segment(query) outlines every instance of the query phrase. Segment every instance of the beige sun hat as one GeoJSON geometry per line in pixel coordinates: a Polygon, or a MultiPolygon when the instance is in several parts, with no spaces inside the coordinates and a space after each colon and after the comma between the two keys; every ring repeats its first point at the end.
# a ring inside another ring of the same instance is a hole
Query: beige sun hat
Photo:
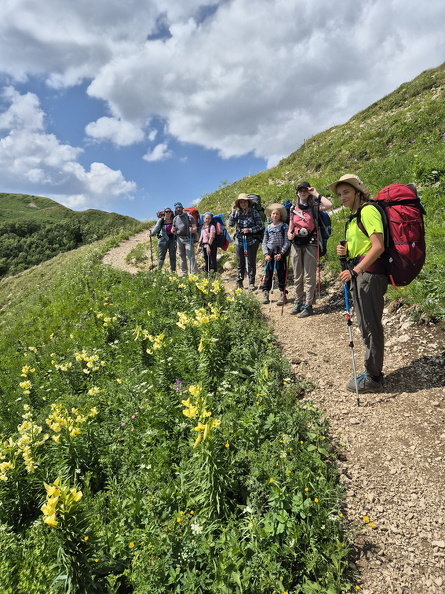
{"type": "Polygon", "coordinates": [[[285,222],[287,218],[287,211],[283,204],[277,203],[272,203],[265,208],[265,213],[267,218],[270,218],[271,214],[273,210],[278,210],[280,211],[281,219],[282,222],[285,222]]]}
{"type": "Polygon", "coordinates": [[[240,207],[239,203],[241,200],[245,200],[249,202],[249,206],[250,208],[253,204],[253,202],[252,198],[249,197],[247,193],[240,193],[235,201],[234,200],[233,207],[239,209],[240,209],[240,207]]]}
{"type": "Polygon", "coordinates": [[[355,189],[363,194],[365,198],[369,198],[371,194],[369,190],[363,183],[357,175],[351,174],[344,174],[340,179],[333,183],[329,185],[329,187],[335,195],[337,190],[337,185],[341,183],[346,183],[354,187],[355,189]]]}

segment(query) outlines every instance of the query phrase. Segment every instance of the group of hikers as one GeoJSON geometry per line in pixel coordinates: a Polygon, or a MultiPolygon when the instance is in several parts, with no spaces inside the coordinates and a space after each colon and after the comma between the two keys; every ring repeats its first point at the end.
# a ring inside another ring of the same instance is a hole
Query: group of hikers
{"type": "MultiPolygon", "coordinates": [[[[296,200],[288,212],[284,205],[275,202],[265,208],[266,224],[254,202],[254,195],[241,193],[234,202],[227,223],[228,227],[235,227],[234,239],[237,262],[237,288],[243,288],[246,276],[249,289],[254,289],[257,272],[257,253],[261,243],[265,266],[262,280],[263,302],[268,304],[273,281],[277,278],[280,296],[276,304],[283,306],[286,302],[286,289],[288,274],[288,258],[292,263],[295,297],[290,314],[305,318],[312,315],[316,292],[316,272],[320,253],[321,235],[319,224],[319,213],[332,208],[332,201],[323,196],[308,181],[302,181],[295,186],[296,200]]],[[[376,208],[363,209],[361,223],[367,233],[360,229],[354,216],[362,205],[370,199],[370,192],[356,174],[346,174],[328,186],[351,215],[345,238],[337,247],[337,255],[346,263],[338,278],[352,290],[354,309],[365,347],[364,370],[347,381],[346,389],[358,393],[383,391],[383,373],[384,341],[382,321],[384,298],[388,283],[387,275],[376,266],[384,250],[384,232],[382,216],[376,208]]],[[[176,271],[176,248],[179,255],[181,275],[197,272],[193,236],[199,230],[196,221],[178,201],[174,212],[166,207],[150,235],[158,237],[159,250],[158,269],[161,269],[168,250],[171,270],[176,271]]],[[[204,214],[197,245],[204,258],[206,272],[216,272],[216,238],[217,230],[211,212],[204,214]]]]}

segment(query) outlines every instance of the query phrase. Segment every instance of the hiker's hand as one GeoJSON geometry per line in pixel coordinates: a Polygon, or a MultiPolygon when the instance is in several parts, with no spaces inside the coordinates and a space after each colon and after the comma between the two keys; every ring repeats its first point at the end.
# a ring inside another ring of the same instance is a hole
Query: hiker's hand
{"type": "Polygon", "coordinates": [[[290,231],[288,231],[288,238],[291,242],[292,241],[294,237],[294,233],[290,231]]]}
{"type": "Polygon", "coordinates": [[[245,234],[249,233],[249,229],[248,228],[245,228],[241,229],[241,231],[244,235],[245,234]]]}
{"type": "Polygon", "coordinates": [[[148,235],[150,239],[152,236],[152,235],[151,231],[148,231],[148,235]]]}
{"type": "Polygon", "coordinates": [[[271,260],[271,256],[269,254],[265,256],[265,260],[269,262],[271,260]]]}
{"type": "Polygon", "coordinates": [[[319,192],[313,187],[309,187],[311,188],[308,188],[309,193],[313,195],[317,198],[319,197],[319,192]]]}
{"type": "Polygon", "coordinates": [[[346,256],[347,250],[346,246],[344,245],[338,244],[336,250],[337,248],[337,255],[340,256],[346,256]]]}
{"type": "Polygon", "coordinates": [[[209,245],[207,245],[206,248],[207,254],[210,254],[211,253],[211,249],[209,245]]]}
{"type": "Polygon", "coordinates": [[[348,268],[347,270],[343,270],[339,275],[340,280],[344,283],[346,283],[352,280],[353,276],[348,268]]]}
{"type": "Polygon", "coordinates": [[[274,257],[275,260],[277,261],[281,260],[281,254],[276,254],[274,257]]]}

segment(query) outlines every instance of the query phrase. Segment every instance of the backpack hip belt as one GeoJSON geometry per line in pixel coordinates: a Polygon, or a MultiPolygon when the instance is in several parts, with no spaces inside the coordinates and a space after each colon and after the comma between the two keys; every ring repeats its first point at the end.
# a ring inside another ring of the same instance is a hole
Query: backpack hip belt
{"type": "MultiPolygon", "coordinates": [[[[378,259],[365,269],[365,272],[373,274],[382,274],[387,275],[387,268],[384,261],[379,257],[378,259]]],[[[354,258],[347,260],[349,266],[353,267],[360,263],[364,258],[363,254],[362,256],[358,256],[354,258]]]]}

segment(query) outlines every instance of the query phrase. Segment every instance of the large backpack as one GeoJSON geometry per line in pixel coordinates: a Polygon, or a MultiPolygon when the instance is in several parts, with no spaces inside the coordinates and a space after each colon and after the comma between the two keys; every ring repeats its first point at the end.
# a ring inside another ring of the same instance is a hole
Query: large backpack
{"type": "Polygon", "coordinates": [[[314,209],[310,207],[304,209],[298,208],[298,204],[291,212],[291,219],[294,225],[294,243],[297,245],[305,245],[309,243],[316,230],[315,217],[314,209]]]}
{"type": "Polygon", "coordinates": [[[426,252],[425,235],[423,216],[425,212],[414,184],[403,185],[399,184],[392,184],[383,188],[374,199],[362,205],[357,212],[357,224],[362,232],[368,235],[361,221],[361,209],[370,204],[377,208],[381,214],[384,226],[385,251],[382,257],[389,278],[393,286],[406,286],[416,278],[424,265],[426,252]]]}
{"type": "Polygon", "coordinates": [[[267,217],[266,216],[264,207],[261,204],[261,196],[257,194],[248,194],[248,198],[253,201],[253,206],[258,212],[263,222],[265,222],[267,217]]]}
{"type": "Polygon", "coordinates": [[[324,211],[319,210],[318,224],[320,236],[320,256],[325,256],[327,249],[327,243],[330,236],[332,232],[332,228],[331,219],[328,213],[324,211]]]}
{"type": "Polygon", "coordinates": [[[194,219],[197,226],[198,228],[200,218],[199,211],[194,207],[188,207],[183,209],[184,211],[185,212],[191,214],[194,219]]]}
{"type": "MultiPolygon", "coordinates": [[[[219,214],[214,216],[213,214],[212,223],[215,227],[216,232],[215,239],[216,246],[220,248],[224,251],[226,251],[231,241],[230,237],[226,229],[225,224],[225,214],[219,214]]],[[[204,221],[204,215],[199,215],[199,230],[201,229],[204,221]]]]}

